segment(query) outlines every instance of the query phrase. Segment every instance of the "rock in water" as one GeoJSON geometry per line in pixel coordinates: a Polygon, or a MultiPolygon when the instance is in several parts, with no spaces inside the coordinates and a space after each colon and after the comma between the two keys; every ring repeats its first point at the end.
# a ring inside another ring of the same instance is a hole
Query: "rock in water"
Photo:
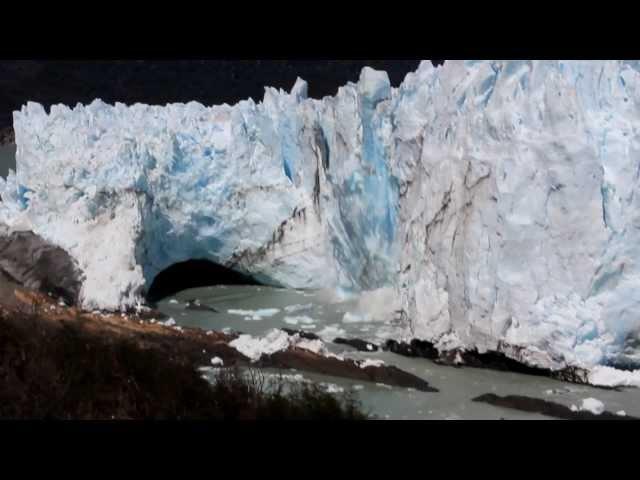
{"type": "Polygon", "coordinates": [[[384,73],[364,68],[357,84],[350,83],[322,100],[306,98],[306,84],[299,79],[290,94],[267,87],[263,101],[208,107],[193,102],[163,106],[105,104],[98,100],[87,106],[53,106],[48,114],[40,104],[29,103],[14,115],[18,171],[0,183],[0,220],[11,226],[25,225],[43,238],[69,252],[85,276],[80,295],[84,307],[113,309],[136,304],[159,272],[173,264],[190,259],[205,259],[251,276],[259,282],[296,288],[335,287],[356,291],[395,286],[401,303],[399,316],[407,337],[431,342],[438,351],[469,349],[496,351],[525,364],[554,369],[612,364],[637,365],[640,321],[640,245],[637,146],[640,136],[640,63],[624,61],[448,61],[438,69],[426,61],[395,90],[384,73]]]}
{"type": "Polygon", "coordinates": [[[615,414],[611,412],[605,411],[603,407],[596,410],[571,408],[561,404],[545,400],[532,397],[516,395],[509,395],[502,397],[492,393],[487,393],[472,399],[471,401],[485,403],[503,408],[507,408],[532,413],[537,413],[551,417],[569,420],[630,420],[631,418],[624,415],[615,414]]]}
{"type": "Polygon", "coordinates": [[[378,346],[370,342],[360,339],[354,338],[350,338],[350,339],[338,337],[333,340],[333,343],[349,345],[359,351],[368,352],[373,352],[378,351],[378,346]]]}

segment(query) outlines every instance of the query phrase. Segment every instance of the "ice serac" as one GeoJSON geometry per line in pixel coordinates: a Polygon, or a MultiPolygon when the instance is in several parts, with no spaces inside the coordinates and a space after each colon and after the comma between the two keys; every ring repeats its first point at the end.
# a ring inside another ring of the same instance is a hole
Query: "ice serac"
{"type": "Polygon", "coordinates": [[[80,297],[85,307],[122,308],[136,304],[157,274],[174,263],[190,259],[207,259],[251,275],[262,282],[299,288],[337,286],[345,290],[362,291],[394,286],[399,300],[398,315],[406,337],[430,340],[440,349],[467,348],[498,351],[531,365],[549,367],[611,365],[637,368],[640,364],[640,199],[635,196],[640,180],[640,65],[636,62],[604,61],[448,61],[441,68],[424,61],[396,90],[384,72],[363,68],[359,81],[340,88],[335,96],[318,100],[307,98],[307,83],[298,78],[290,93],[266,87],[263,101],[208,107],[195,103],[161,106],[106,104],[98,100],[87,106],[54,106],[48,114],[39,104],[30,103],[14,114],[18,171],[0,184],[0,220],[15,230],[30,230],[70,253],[85,275],[80,297]]]}

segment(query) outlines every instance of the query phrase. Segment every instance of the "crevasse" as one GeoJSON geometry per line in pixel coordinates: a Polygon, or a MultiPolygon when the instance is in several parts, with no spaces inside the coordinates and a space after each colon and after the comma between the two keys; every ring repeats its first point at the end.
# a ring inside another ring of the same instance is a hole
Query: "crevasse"
{"type": "Polygon", "coordinates": [[[384,73],[365,68],[358,82],[344,85],[333,98],[308,99],[306,82],[298,80],[290,93],[267,88],[263,101],[208,107],[195,103],[161,106],[106,104],[98,100],[87,106],[53,106],[48,114],[39,104],[30,103],[14,114],[18,170],[0,183],[0,220],[15,230],[29,229],[68,251],[83,271],[82,303],[89,308],[119,309],[134,306],[159,272],[177,262],[201,257],[243,272],[263,282],[299,288],[336,287],[356,291],[395,287],[405,336],[431,340],[439,349],[470,348],[497,350],[530,364],[552,368],[604,365],[637,366],[640,362],[640,308],[638,183],[640,179],[640,75],[636,62],[601,61],[449,61],[437,69],[425,61],[395,90],[384,73]]]}

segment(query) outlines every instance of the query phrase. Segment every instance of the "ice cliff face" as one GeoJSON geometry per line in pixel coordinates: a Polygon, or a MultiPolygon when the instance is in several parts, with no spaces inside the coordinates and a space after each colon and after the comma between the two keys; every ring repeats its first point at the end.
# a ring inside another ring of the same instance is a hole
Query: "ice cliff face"
{"type": "Polygon", "coordinates": [[[384,73],[365,68],[358,83],[340,88],[336,96],[317,100],[306,98],[306,84],[300,79],[289,93],[267,89],[263,101],[208,107],[194,103],[157,106],[94,103],[72,109],[56,105],[48,115],[40,105],[30,103],[14,115],[18,171],[1,184],[0,220],[15,230],[31,230],[71,253],[85,275],[80,298],[86,307],[117,308],[134,305],[157,273],[175,262],[202,257],[249,274],[265,282],[300,288],[337,286],[358,291],[394,285],[407,335],[433,341],[441,349],[464,347],[499,350],[528,363],[555,368],[567,365],[639,364],[640,296],[640,215],[635,195],[640,179],[640,64],[629,62],[483,61],[449,62],[436,69],[426,61],[395,90],[384,73]]]}

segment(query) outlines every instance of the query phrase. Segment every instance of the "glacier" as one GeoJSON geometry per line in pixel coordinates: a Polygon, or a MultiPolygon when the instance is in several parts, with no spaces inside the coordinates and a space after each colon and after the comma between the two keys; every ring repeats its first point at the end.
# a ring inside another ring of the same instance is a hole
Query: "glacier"
{"type": "Polygon", "coordinates": [[[640,61],[448,61],[438,68],[426,60],[395,89],[384,72],[364,68],[358,81],[339,88],[335,96],[318,99],[307,98],[308,84],[299,78],[290,92],[266,88],[263,100],[207,107],[195,102],[162,106],[106,104],[98,99],[89,105],[43,107],[30,101],[14,117],[18,169],[0,182],[0,221],[12,231],[31,231],[68,252],[83,275],[80,300],[85,309],[128,309],[140,302],[156,275],[172,264],[191,259],[206,259],[241,272],[267,284],[297,288],[338,288],[349,293],[393,289],[397,300],[395,319],[402,328],[401,337],[427,340],[443,351],[460,348],[499,352],[530,365],[548,368],[611,366],[629,368],[640,367],[640,198],[634,197],[640,181],[640,61]]]}

